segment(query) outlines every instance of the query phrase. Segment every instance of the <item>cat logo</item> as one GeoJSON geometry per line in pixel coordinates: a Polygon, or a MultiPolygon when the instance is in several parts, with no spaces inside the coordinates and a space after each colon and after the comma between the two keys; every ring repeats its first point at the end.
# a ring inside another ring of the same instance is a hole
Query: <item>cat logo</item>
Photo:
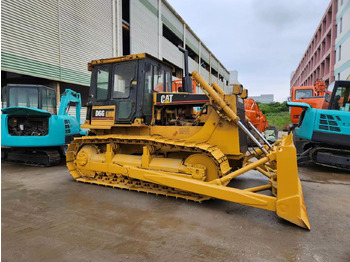
{"type": "Polygon", "coordinates": [[[172,103],[172,101],[173,95],[161,95],[161,96],[160,100],[161,98],[161,102],[162,104],[165,103],[172,103]]]}

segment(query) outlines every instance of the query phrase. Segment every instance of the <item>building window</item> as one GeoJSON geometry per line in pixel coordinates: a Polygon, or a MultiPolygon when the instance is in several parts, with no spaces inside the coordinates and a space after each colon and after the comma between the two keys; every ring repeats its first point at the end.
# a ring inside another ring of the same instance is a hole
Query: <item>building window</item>
{"type": "Polygon", "coordinates": [[[338,51],[338,61],[342,60],[341,59],[341,46],[340,44],[338,51]]]}
{"type": "Polygon", "coordinates": [[[342,18],[340,18],[339,31],[340,34],[342,31],[342,18]]]}
{"type": "Polygon", "coordinates": [[[218,76],[218,72],[213,68],[211,68],[211,71],[212,75],[216,77],[217,79],[218,76]]]}
{"type": "Polygon", "coordinates": [[[131,51],[130,50],[130,1],[128,0],[122,0],[122,41],[123,55],[129,55],[131,51]]]}
{"type": "Polygon", "coordinates": [[[340,73],[338,73],[338,80],[340,80],[340,73]]]}
{"type": "Polygon", "coordinates": [[[343,4],[343,0],[341,0],[340,2],[341,6],[343,4]]]}
{"type": "Polygon", "coordinates": [[[210,66],[205,60],[201,58],[200,60],[201,66],[207,70],[208,72],[210,70],[210,66]]]}
{"type": "Polygon", "coordinates": [[[171,30],[164,24],[163,25],[163,36],[168,40],[174,45],[177,47],[179,46],[183,47],[183,43],[182,39],[181,39],[171,30]]]}
{"type": "Polygon", "coordinates": [[[194,60],[194,61],[198,63],[199,61],[199,57],[196,52],[187,45],[186,44],[186,49],[188,52],[188,56],[194,60]]]}
{"type": "Polygon", "coordinates": [[[163,58],[163,61],[168,64],[172,67],[172,75],[177,78],[181,79],[183,76],[183,70],[179,67],[167,60],[163,58]]]}

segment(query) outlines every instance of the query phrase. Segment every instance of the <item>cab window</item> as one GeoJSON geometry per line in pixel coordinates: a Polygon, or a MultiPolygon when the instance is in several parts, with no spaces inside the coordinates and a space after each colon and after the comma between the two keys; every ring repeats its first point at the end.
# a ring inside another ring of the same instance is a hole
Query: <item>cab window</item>
{"type": "Polygon", "coordinates": [[[295,100],[304,99],[302,98],[312,97],[313,95],[313,90],[309,89],[299,89],[301,90],[296,90],[295,93],[295,100]]]}
{"type": "Polygon", "coordinates": [[[48,111],[52,114],[57,114],[56,99],[56,92],[52,90],[47,90],[48,109],[48,111]]]}
{"type": "Polygon", "coordinates": [[[161,92],[165,91],[164,90],[164,70],[163,70],[156,66],[154,66],[154,70],[153,87],[154,91],[161,92]]]}
{"type": "Polygon", "coordinates": [[[99,100],[106,100],[108,97],[108,90],[109,72],[109,67],[105,66],[106,67],[100,67],[96,69],[96,99],[99,100]]]}
{"type": "Polygon", "coordinates": [[[166,87],[165,85],[166,90],[164,91],[168,92],[172,92],[172,80],[171,73],[166,71],[165,74],[166,87]]]}
{"type": "Polygon", "coordinates": [[[143,105],[143,113],[146,115],[151,115],[152,113],[152,100],[153,82],[153,75],[152,70],[153,68],[151,64],[147,63],[145,65],[145,80],[144,78],[145,83],[144,88],[145,88],[144,92],[143,105]]]}
{"type": "Polygon", "coordinates": [[[152,65],[148,64],[149,63],[146,63],[145,70],[145,93],[152,93],[153,86],[152,79],[153,74],[152,73],[152,65]]]}
{"type": "Polygon", "coordinates": [[[127,63],[117,64],[114,67],[113,94],[113,98],[128,98],[130,94],[130,90],[132,85],[132,83],[136,78],[136,66],[134,62],[125,62],[127,63]]]}
{"type": "Polygon", "coordinates": [[[42,109],[47,111],[51,113],[52,114],[57,114],[56,103],[56,98],[55,91],[47,89],[42,89],[42,109]]]}
{"type": "Polygon", "coordinates": [[[17,106],[24,107],[39,108],[39,92],[37,88],[27,88],[13,87],[9,89],[9,96],[10,100],[9,103],[9,107],[17,106]]]}
{"type": "Polygon", "coordinates": [[[1,100],[2,104],[1,107],[3,108],[7,107],[7,101],[8,103],[7,98],[8,87],[6,86],[2,88],[1,100]]]}
{"type": "Polygon", "coordinates": [[[340,87],[337,87],[332,106],[332,109],[344,111],[350,111],[350,87],[344,87],[338,86],[340,87]]]}

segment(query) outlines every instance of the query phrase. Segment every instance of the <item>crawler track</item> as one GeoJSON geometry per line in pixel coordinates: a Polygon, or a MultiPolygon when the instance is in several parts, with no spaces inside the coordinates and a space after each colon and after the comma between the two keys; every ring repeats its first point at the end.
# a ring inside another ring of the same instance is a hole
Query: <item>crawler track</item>
{"type": "Polygon", "coordinates": [[[124,189],[167,196],[200,202],[209,198],[209,197],[192,193],[161,185],[135,179],[132,179],[124,175],[111,173],[94,172],[92,169],[93,175],[89,174],[84,174],[78,167],[75,162],[78,153],[81,148],[86,145],[92,145],[98,147],[105,144],[122,145],[127,145],[150,146],[158,149],[159,152],[185,152],[188,154],[204,154],[213,159],[217,166],[219,171],[218,178],[228,173],[231,169],[226,156],[215,146],[209,145],[205,143],[198,143],[188,142],[181,140],[176,140],[168,139],[157,136],[132,136],[110,135],[97,138],[95,137],[82,137],[74,140],[69,146],[67,152],[67,165],[73,177],[79,182],[108,186],[110,187],[124,189]]]}
{"type": "Polygon", "coordinates": [[[319,165],[338,169],[343,170],[350,171],[350,150],[344,149],[339,149],[330,147],[326,147],[318,146],[310,150],[309,155],[310,159],[316,164],[319,165]],[[322,154],[323,152],[323,158],[317,155],[321,153],[322,154]]]}
{"type": "Polygon", "coordinates": [[[55,149],[45,149],[41,148],[36,150],[20,149],[5,149],[4,156],[1,161],[12,163],[18,163],[30,166],[36,166],[45,167],[57,165],[61,162],[61,155],[59,151],[55,149]]]}

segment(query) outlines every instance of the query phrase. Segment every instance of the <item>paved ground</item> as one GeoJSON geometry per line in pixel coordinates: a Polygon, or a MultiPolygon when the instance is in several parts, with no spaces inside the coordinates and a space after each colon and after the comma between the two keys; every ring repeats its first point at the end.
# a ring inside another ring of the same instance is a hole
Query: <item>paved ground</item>
{"type": "MultiPolygon", "coordinates": [[[[64,165],[47,168],[30,167],[2,164],[2,261],[9,261],[189,261],[350,261],[350,175],[312,167],[301,167],[299,170],[312,231],[306,231],[280,219],[271,212],[217,200],[208,201],[201,204],[152,195],[96,186],[74,182],[64,165]]],[[[249,183],[243,179],[240,183],[249,183]]]]}

